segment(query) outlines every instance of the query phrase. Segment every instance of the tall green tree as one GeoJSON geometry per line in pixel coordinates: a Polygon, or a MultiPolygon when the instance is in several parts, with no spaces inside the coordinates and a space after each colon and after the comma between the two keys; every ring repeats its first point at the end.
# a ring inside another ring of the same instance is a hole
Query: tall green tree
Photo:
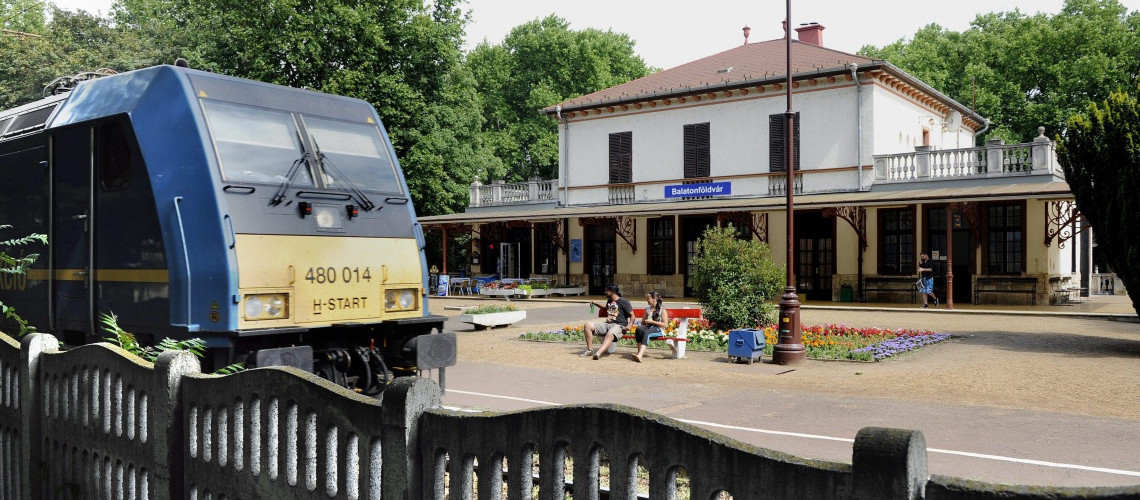
{"type": "Polygon", "coordinates": [[[467,56],[465,64],[474,76],[483,106],[485,140],[507,169],[504,176],[492,170],[482,172],[482,180],[502,179],[519,182],[533,176],[550,179],[558,176],[558,138],[555,120],[541,114],[539,110],[562,101],[614,86],[649,74],[651,70],[634,51],[634,42],[628,35],[594,29],[572,30],[564,19],[552,15],[515,27],[500,44],[481,43],[467,56]]]}
{"type": "MultiPolygon", "coordinates": [[[[1097,250],[1104,255],[1114,271],[1129,290],[1140,290],[1140,196],[1140,127],[1140,103],[1135,96],[1122,92],[1114,92],[1103,102],[1090,104],[1087,113],[1072,116],[1068,121],[1065,136],[1058,139],[1058,158],[1081,213],[1091,226],[1098,242],[1097,250]]],[[[1140,294],[1132,293],[1131,297],[1135,311],[1140,312],[1140,294]]]]}
{"type": "Polygon", "coordinates": [[[0,28],[7,30],[38,34],[42,32],[46,22],[47,6],[45,0],[0,0],[0,28]]]}
{"type": "Polygon", "coordinates": [[[958,101],[970,106],[993,121],[989,135],[1013,142],[1029,141],[1035,135],[1037,127],[1043,125],[1050,130],[1063,130],[1068,116],[1084,111],[1090,102],[1104,101],[1112,90],[1132,88],[1140,71],[1140,14],[1128,11],[1118,0],[1067,0],[1057,15],[1026,15],[1018,10],[978,15],[965,32],[953,32],[934,24],[924,27],[909,40],[901,40],[881,48],[866,46],[859,51],[862,55],[885,59],[911,73],[958,101]]]}
{"type": "Polygon", "coordinates": [[[44,25],[36,37],[0,36],[0,109],[8,108],[42,98],[45,85],[59,77],[105,68],[121,72],[152,64],[147,55],[153,52],[144,46],[144,41],[132,32],[115,26],[110,19],[85,12],[53,9],[50,22],[44,25]]]}

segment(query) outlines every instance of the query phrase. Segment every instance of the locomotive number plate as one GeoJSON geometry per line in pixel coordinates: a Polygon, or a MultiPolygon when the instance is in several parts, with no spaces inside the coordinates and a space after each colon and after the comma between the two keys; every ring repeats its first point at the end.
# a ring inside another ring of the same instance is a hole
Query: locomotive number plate
{"type": "Polygon", "coordinates": [[[304,279],[311,284],[364,283],[368,283],[372,281],[372,273],[370,267],[339,267],[331,266],[323,267],[319,266],[317,267],[309,267],[305,274],[304,279]]]}

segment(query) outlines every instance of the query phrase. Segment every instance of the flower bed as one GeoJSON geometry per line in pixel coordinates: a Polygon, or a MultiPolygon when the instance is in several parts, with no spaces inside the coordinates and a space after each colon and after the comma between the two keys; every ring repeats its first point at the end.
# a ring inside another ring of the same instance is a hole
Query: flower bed
{"type": "MultiPolygon", "coordinates": [[[[947,334],[939,334],[929,330],[865,328],[858,328],[832,324],[803,326],[801,338],[808,358],[832,360],[878,361],[936,343],[948,340],[951,336],[947,334]]],[[[727,352],[729,332],[712,328],[706,319],[689,319],[689,331],[687,348],[691,350],[718,352],[727,352]]],[[[571,342],[584,342],[583,326],[569,326],[562,329],[543,332],[530,332],[520,335],[521,339],[571,342]]],[[[774,324],[763,327],[765,338],[764,355],[771,356],[778,339],[778,333],[774,324]]],[[[679,320],[672,320],[665,336],[670,336],[679,326],[679,320]]],[[[650,347],[668,348],[663,341],[650,342],[650,347]]],[[[634,345],[633,339],[620,340],[619,345],[634,345]]]]}

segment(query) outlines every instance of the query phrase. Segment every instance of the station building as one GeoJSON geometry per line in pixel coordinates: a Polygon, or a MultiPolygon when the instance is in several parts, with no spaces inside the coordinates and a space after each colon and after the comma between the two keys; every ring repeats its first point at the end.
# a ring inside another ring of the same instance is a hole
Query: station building
{"type": "MultiPolygon", "coordinates": [[[[974,146],[986,134],[988,120],[887,61],[834,51],[822,45],[823,25],[797,27],[799,38],[791,43],[793,108],[797,115],[794,184],[794,275],[801,300],[913,301],[911,289],[921,251],[944,264],[952,257],[955,302],[1047,304],[1067,299],[1069,292],[1088,288],[1090,243],[1056,158],[1055,146],[1042,129],[1031,143],[1006,144],[996,139],[974,146]]],[[[471,185],[469,207],[462,213],[420,218],[423,227],[445,235],[472,234],[467,269],[447,271],[515,278],[542,277],[552,281],[587,286],[589,294],[601,294],[605,283],[617,282],[628,296],[656,289],[668,297],[691,296],[687,283],[696,242],[707,227],[732,225],[742,237],[767,242],[776,261],[786,259],[786,176],[783,153],[787,103],[785,40],[751,43],[543,109],[558,124],[560,153],[559,178],[471,185]]],[[[946,280],[939,277],[935,292],[944,298],[946,280]]]]}

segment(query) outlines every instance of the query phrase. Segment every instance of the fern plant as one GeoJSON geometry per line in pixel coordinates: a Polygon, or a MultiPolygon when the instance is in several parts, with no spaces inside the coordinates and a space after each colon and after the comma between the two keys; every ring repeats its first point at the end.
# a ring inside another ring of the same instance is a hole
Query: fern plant
{"type": "MultiPolygon", "coordinates": [[[[198,338],[183,340],[175,340],[167,337],[154,346],[145,346],[139,343],[134,335],[121,328],[114,313],[100,313],[100,320],[104,328],[110,335],[104,339],[141,358],[150,362],[156,361],[159,355],[167,351],[186,351],[202,359],[205,355],[205,342],[198,338]]],[[[235,373],[245,369],[244,363],[234,363],[218,370],[213,373],[224,375],[235,373]]]]}
{"type": "MultiPolygon", "coordinates": [[[[47,235],[34,233],[23,237],[0,241],[0,274],[22,275],[26,274],[27,270],[39,257],[39,253],[30,253],[20,257],[11,256],[3,249],[15,247],[23,247],[34,243],[47,244],[47,235]]],[[[0,314],[16,326],[18,338],[36,331],[35,327],[31,325],[16,312],[15,308],[9,306],[0,301],[0,314]]],[[[0,224],[0,230],[12,229],[12,225],[0,224]]]]}

